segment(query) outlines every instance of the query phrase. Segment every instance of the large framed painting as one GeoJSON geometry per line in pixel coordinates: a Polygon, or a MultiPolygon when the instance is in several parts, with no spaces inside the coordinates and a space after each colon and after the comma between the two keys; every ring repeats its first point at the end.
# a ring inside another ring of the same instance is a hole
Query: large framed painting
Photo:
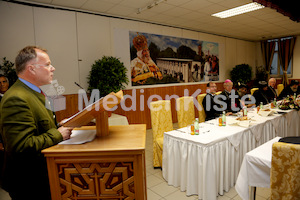
{"type": "Polygon", "coordinates": [[[150,85],[159,84],[186,83],[198,82],[217,81],[219,80],[219,44],[215,42],[203,41],[169,36],[146,33],[129,31],[130,49],[130,62],[131,82],[132,86],[150,85]]]}

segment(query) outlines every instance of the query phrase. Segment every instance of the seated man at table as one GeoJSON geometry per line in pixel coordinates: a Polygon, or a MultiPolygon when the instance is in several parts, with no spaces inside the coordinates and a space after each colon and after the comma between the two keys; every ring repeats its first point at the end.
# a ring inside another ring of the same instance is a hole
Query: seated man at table
{"type": "Polygon", "coordinates": [[[270,102],[271,101],[275,99],[273,98],[277,98],[277,93],[275,89],[276,81],[276,79],[274,78],[270,78],[268,84],[268,89],[267,94],[270,102]]]}
{"type": "Polygon", "coordinates": [[[245,106],[249,108],[250,107],[255,106],[249,97],[250,97],[250,94],[248,92],[248,86],[246,84],[242,83],[238,83],[238,89],[237,91],[239,103],[239,107],[241,108],[245,106]],[[248,96],[245,96],[246,95],[248,96]]]}
{"type": "Polygon", "coordinates": [[[288,96],[289,94],[289,96],[293,96],[295,93],[296,95],[300,94],[300,88],[298,87],[299,85],[299,81],[297,80],[292,80],[290,84],[286,87],[283,89],[278,98],[278,99],[282,99],[288,96]]]}
{"type": "Polygon", "coordinates": [[[206,121],[216,118],[220,116],[222,112],[218,109],[220,109],[220,106],[217,104],[216,103],[214,99],[217,88],[216,83],[212,82],[208,82],[210,83],[207,83],[207,94],[204,98],[202,103],[206,116],[205,122],[206,121]]]}
{"type": "Polygon", "coordinates": [[[221,101],[225,102],[226,106],[226,107],[223,106],[224,110],[225,108],[226,113],[235,113],[239,111],[240,109],[240,105],[239,101],[238,96],[233,89],[233,83],[231,80],[227,79],[224,83],[223,85],[224,87],[224,91],[219,95],[223,98],[222,99],[221,101]]]}
{"type": "Polygon", "coordinates": [[[256,103],[255,101],[256,106],[259,106],[261,103],[261,101],[263,105],[270,103],[269,99],[267,95],[268,87],[268,85],[266,81],[259,81],[258,86],[259,84],[259,90],[256,90],[253,94],[253,98],[254,96],[256,103]]]}

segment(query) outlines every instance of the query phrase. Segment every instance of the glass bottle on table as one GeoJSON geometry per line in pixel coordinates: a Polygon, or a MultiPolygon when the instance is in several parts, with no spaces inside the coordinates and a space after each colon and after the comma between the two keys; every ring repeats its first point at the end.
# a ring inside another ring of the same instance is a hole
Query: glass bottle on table
{"type": "Polygon", "coordinates": [[[263,109],[263,102],[260,102],[260,109],[263,109]]]}
{"type": "Polygon", "coordinates": [[[226,126],[226,115],[225,111],[223,111],[222,118],[222,126],[226,126]]]}
{"type": "Polygon", "coordinates": [[[191,135],[195,135],[195,129],[194,124],[191,124],[190,128],[191,126],[191,135]]]}
{"type": "Polygon", "coordinates": [[[275,108],[277,107],[277,102],[275,97],[271,105],[271,108],[275,108]],[[273,107],[272,106],[273,104],[273,107]]]}
{"type": "Polygon", "coordinates": [[[195,135],[199,135],[200,130],[199,129],[199,122],[198,118],[196,118],[194,123],[194,127],[195,135]]]}
{"type": "Polygon", "coordinates": [[[221,114],[218,119],[219,125],[220,126],[222,126],[222,114],[221,114]]]}
{"type": "Polygon", "coordinates": [[[246,117],[247,117],[247,107],[245,105],[243,108],[243,116],[246,117]]]}

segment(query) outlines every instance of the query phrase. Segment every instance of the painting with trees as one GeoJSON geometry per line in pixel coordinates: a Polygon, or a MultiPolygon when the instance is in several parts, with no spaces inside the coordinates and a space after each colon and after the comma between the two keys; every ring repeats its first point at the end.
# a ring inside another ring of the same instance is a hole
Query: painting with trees
{"type": "Polygon", "coordinates": [[[204,41],[183,38],[160,35],[129,31],[131,63],[130,61],[132,87],[133,86],[159,84],[182,83],[215,81],[219,81],[219,43],[204,41]]]}

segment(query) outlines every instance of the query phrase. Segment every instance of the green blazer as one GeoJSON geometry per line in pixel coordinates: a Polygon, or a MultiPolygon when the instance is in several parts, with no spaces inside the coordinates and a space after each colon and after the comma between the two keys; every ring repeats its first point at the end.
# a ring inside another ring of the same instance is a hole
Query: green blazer
{"type": "MultiPolygon", "coordinates": [[[[45,107],[45,96],[33,90],[18,79],[15,84],[7,91],[1,101],[0,108],[1,117],[0,124],[5,151],[6,159],[4,178],[4,186],[8,191],[12,186],[17,192],[18,183],[21,188],[31,184],[35,184],[35,186],[31,185],[36,191],[40,187],[47,187],[48,182],[46,161],[41,151],[44,149],[57,144],[63,140],[61,133],[57,129],[56,122],[54,118],[53,112],[45,107]],[[16,178],[18,182],[11,182],[12,178],[16,178]]],[[[41,192],[44,188],[40,188],[41,192]]]]}

